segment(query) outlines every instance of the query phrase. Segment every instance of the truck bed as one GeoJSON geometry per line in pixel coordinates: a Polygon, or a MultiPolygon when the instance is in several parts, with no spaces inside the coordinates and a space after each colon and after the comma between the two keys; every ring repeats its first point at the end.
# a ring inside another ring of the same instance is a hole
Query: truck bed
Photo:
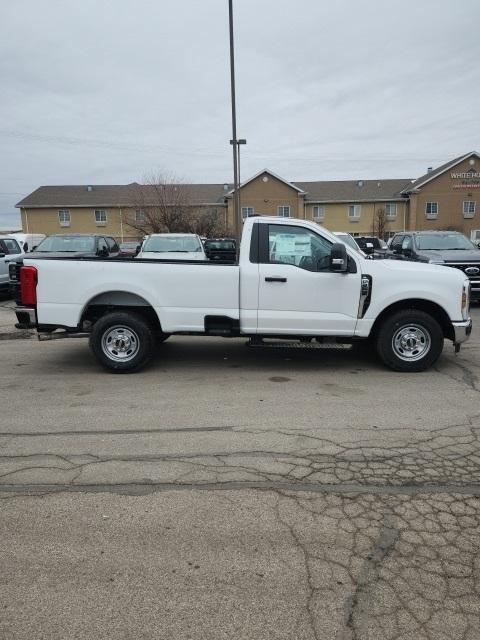
{"type": "Polygon", "coordinates": [[[206,315],[227,316],[235,320],[239,320],[239,266],[232,264],[217,264],[206,262],[155,260],[117,260],[59,258],[24,258],[24,264],[38,267],[40,275],[37,288],[37,319],[39,324],[74,328],[78,326],[84,309],[90,304],[107,305],[111,304],[133,306],[150,305],[161,319],[163,331],[167,333],[175,331],[204,332],[206,315]]]}

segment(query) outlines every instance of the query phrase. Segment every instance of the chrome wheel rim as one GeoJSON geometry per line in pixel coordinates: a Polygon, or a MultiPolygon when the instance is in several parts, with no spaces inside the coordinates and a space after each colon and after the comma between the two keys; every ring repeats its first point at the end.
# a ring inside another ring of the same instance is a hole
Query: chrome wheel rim
{"type": "Polygon", "coordinates": [[[429,332],[422,326],[415,324],[408,324],[398,329],[395,333],[392,339],[392,347],[395,354],[398,358],[404,361],[411,362],[420,360],[429,352],[431,345],[431,340],[429,332]]]}
{"type": "Polygon", "coordinates": [[[102,349],[104,353],[108,358],[117,362],[126,362],[130,361],[135,357],[139,350],[139,340],[137,335],[131,328],[120,326],[116,326],[107,330],[102,337],[102,349]]]}

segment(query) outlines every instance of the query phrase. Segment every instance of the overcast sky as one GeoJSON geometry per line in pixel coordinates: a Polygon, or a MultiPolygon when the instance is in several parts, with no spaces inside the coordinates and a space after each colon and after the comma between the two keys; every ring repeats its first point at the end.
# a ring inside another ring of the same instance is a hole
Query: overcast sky
{"type": "MultiPolygon", "coordinates": [[[[138,180],[153,170],[169,171],[190,182],[232,182],[231,135],[227,0],[0,0],[0,226],[11,223],[15,203],[42,184],[120,184],[138,180]]],[[[268,167],[288,180],[417,177],[427,169],[474,149],[480,150],[480,0],[234,0],[238,136],[249,140],[242,150],[242,178],[268,167]]]]}

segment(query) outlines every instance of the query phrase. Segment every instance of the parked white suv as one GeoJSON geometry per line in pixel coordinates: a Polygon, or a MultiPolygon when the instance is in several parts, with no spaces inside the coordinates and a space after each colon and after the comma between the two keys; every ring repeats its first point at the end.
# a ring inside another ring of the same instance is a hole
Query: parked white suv
{"type": "Polygon", "coordinates": [[[166,234],[150,234],[144,241],[137,258],[141,258],[177,260],[191,260],[200,261],[207,260],[203,245],[199,236],[195,234],[164,233],[166,234]]]}
{"type": "Polygon", "coordinates": [[[9,290],[9,279],[8,260],[12,258],[20,257],[24,254],[16,239],[7,235],[2,235],[0,238],[0,294],[7,294],[9,290]]]}

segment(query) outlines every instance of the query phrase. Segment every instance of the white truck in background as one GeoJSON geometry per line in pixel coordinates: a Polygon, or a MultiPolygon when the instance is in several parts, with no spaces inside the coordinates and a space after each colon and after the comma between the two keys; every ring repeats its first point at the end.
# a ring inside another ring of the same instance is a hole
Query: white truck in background
{"type": "Polygon", "coordinates": [[[9,236],[15,239],[19,243],[21,247],[23,252],[32,252],[40,243],[46,236],[45,234],[33,234],[17,232],[19,233],[10,233],[9,236]]]}
{"type": "Polygon", "coordinates": [[[174,260],[188,260],[203,261],[207,259],[201,239],[197,234],[177,233],[164,233],[160,234],[150,234],[144,241],[136,257],[137,259],[148,258],[164,258],[174,260]]]}
{"type": "Polygon", "coordinates": [[[156,343],[174,334],[302,340],[311,339],[346,342],[369,341],[385,365],[396,371],[421,371],[431,366],[441,354],[445,338],[453,342],[457,351],[470,334],[472,325],[469,315],[469,281],[461,271],[440,266],[391,260],[371,261],[347,246],[320,225],[304,220],[253,216],[245,220],[238,264],[221,264],[205,261],[142,259],[127,261],[97,258],[24,258],[23,263],[11,265],[11,280],[19,284],[17,315],[19,328],[35,327],[41,339],[73,335],[88,335],[92,352],[103,366],[114,372],[127,372],[141,369],[153,355],[156,343]]]}

